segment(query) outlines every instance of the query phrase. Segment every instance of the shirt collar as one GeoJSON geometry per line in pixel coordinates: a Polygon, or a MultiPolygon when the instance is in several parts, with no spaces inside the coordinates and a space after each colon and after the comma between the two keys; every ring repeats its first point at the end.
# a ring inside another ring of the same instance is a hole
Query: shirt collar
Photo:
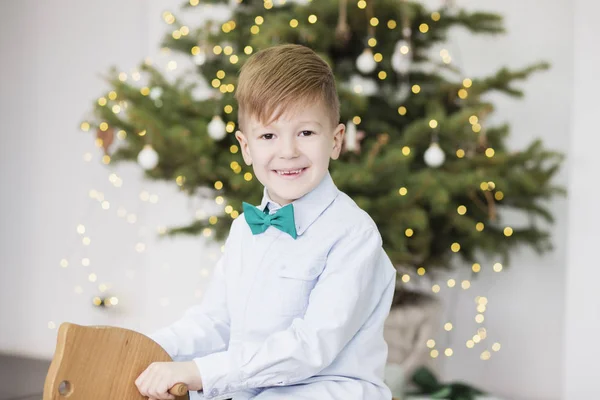
{"type": "MultiPolygon", "coordinates": [[[[297,234],[302,235],[315,220],[322,214],[338,195],[338,190],[333,181],[328,171],[325,176],[316,188],[299,199],[295,200],[292,204],[294,209],[294,217],[297,234]]],[[[263,211],[268,205],[269,213],[274,213],[282,206],[274,201],[269,197],[266,186],[263,191],[263,198],[260,207],[263,211]]]]}

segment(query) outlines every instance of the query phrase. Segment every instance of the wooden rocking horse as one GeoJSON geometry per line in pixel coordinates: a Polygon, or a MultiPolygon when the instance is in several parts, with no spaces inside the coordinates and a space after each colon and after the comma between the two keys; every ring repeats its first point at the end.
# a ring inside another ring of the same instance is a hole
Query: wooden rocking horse
{"type": "MultiPolygon", "coordinates": [[[[82,326],[64,322],[59,328],[56,349],[44,385],[43,400],[58,400],[62,399],[75,400],[148,400],[140,394],[135,384],[137,377],[153,362],[172,361],[169,355],[153,340],[140,333],[123,328],[102,326],[82,326]]],[[[169,392],[176,396],[176,400],[190,400],[186,384],[176,384],[169,392]]]]}
{"type": "MultiPolygon", "coordinates": [[[[169,355],[155,342],[143,334],[123,328],[103,326],[82,326],[70,323],[64,323],[59,327],[56,350],[44,384],[43,400],[148,400],[140,394],[134,382],[141,373],[153,362],[173,361],[169,355]]],[[[179,400],[189,400],[187,386],[181,383],[168,390],[179,400]]]]}

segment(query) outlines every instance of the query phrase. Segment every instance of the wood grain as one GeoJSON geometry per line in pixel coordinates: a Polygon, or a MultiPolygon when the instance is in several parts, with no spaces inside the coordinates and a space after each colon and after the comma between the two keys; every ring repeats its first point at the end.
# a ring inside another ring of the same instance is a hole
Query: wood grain
{"type": "MultiPolygon", "coordinates": [[[[122,328],[102,326],[83,326],[70,323],[64,323],[59,327],[56,350],[45,381],[43,400],[59,400],[63,399],[74,400],[148,400],[141,395],[134,383],[138,376],[153,362],[172,361],[169,355],[155,342],[141,333],[122,328]]],[[[181,383],[172,388],[178,400],[189,400],[187,387],[181,383]]]]}

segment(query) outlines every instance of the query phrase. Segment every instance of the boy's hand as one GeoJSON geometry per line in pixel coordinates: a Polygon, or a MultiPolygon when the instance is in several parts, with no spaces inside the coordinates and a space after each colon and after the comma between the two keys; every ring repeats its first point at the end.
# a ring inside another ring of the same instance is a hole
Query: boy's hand
{"type": "Polygon", "coordinates": [[[136,380],[135,383],[139,391],[143,396],[147,396],[151,400],[171,400],[176,397],[168,393],[168,390],[178,383],[185,383],[190,391],[202,390],[202,382],[199,369],[193,361],[188,362],[154,362],[144,371],[140,375],[136,380]]]}

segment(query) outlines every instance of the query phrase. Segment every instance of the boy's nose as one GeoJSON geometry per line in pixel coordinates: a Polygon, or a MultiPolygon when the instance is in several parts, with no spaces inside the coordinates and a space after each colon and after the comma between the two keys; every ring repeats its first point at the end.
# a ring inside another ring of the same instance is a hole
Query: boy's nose
{"type": "Polygon", "coordinates": [[[286,159],[298,157],[299,153],[295,137],[284,137],[280,142],[279,154],[280,158],[284,158],[286,159]]]}

